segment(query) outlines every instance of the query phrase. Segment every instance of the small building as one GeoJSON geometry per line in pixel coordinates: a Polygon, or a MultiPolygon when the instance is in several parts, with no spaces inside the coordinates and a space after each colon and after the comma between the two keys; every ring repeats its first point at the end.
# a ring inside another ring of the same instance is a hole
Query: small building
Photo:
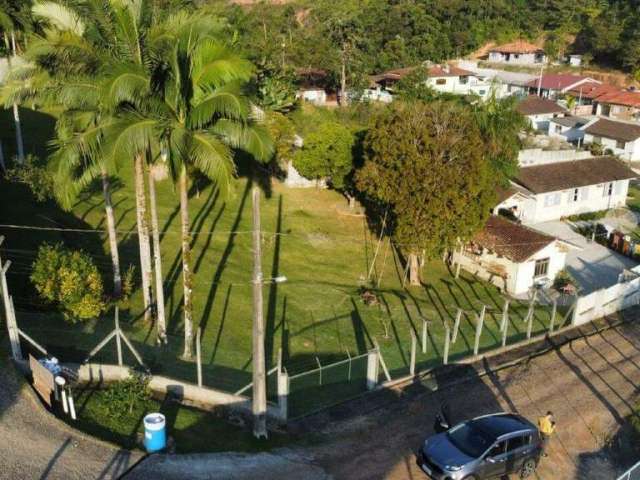
{"type": "Polygon", "coordinates": [[[297,81],[298,89],[296,93],[296,98],[305,102],[311,103],[315,105],[325,105],[332,102],[335,103],[335,94],[332,99],[327,89],[328,79],[328,73],[322,69],[308,68],[300,68],[295,71],[297,81]]]}
{"type": "Polygon", "coordinates": [[[512,187],[500,200],[494,211],[509,211],[511,215],[526,224],[534,224],[549,221],[559,220],[569,216],[606,210],[625,206],[630,180],[639,176],[613,156],[586,158],[581,160],[552,162],[520,168],[518,175],[512,182],[512,187]]]}
{"type": "Polygon", "coordinates": [[[588,124],[589,124],[590,120],[581,117],[573,116],[551,118],[548,133],[549,137],[553,137],[560,138],[570,143],[583,143],[585,133],[583,127],[588,124]]]}
{"type": "Polygon", "coordinates": [[[454,262],[459,262],[462,268],[483,279],[490,281],[510,295],[521,296],[530,292],[533,287],[550,287],[556,276],[565,267],[566,255],[569,249],[568,245],[554,237],[509,220],[503,217],[494,215],[490,217],[484,228],[459,252],[454,255],[454,262]]]}
{"type": "Polygon", "coordinates": [[[491,92],[491,83],[487,82],[474,72],[446,64],[442,65],[427,65],[419,67],[410,67],[392,70],[371,77],[372,86],[367,96],[380,96],[379,91],[386,91],[393,94],[394,88],[398,81],[413,73],[419,68],[424,68],[427,79],[425,84],[437,92],[464,95],[476,95],[484,99],[488,97],[491,92]]]}
{"type": "Polygon", "coordinates": [[[604,150],[611,150],[612,153],[619,156],[624,160],[633,162],[640,160],[640,124],[636,123],[617,121],[601,118],[585,127],[584,144],[601,144],[604,150]]]}
{"type": "Polygon", "coordinates": [[[568,55],[567,62],[570,66],[575,67],[580,67],[582,64],[582,55],[574,54],[568,55]]]}
{"type": "Polygon", "coordinates": [[[550,121],[556,118],[563,117],[568,113],[566,109],[555,102],[551,100],[533,95],[530,95],[522,100],[517,106],[516,110],[527,118],[534,129],[540,132],[547,134],[549,130],[550,121]]]}
{"type": "Polygon", "coordinates": [[[625,121],[636,121],[640,120],[640,92],[633,90],[618,90],[616,91],[610,91],[598,96],[595,100],[596,104],[595,113],[597,115],[625,121]]]}
{"type": "Polygon", "coordinates": [[[574,91],[584,84],[600,84],[602,83],[590,77],[568,74],[544,74],[531,81],[527,84],[530,93],[541,96],[545,98],[558,99],[564,97],[567,92],[574,91]]]}
{"type": "Polygon", "coordinates": [[[494,47],[490,50],[488,57],[488,61],[494,63],[501,63],[519,65],[537,65],[547,63],[547,58],[543,49],[531,43],[519,39],[518,41],[494,47]]]}

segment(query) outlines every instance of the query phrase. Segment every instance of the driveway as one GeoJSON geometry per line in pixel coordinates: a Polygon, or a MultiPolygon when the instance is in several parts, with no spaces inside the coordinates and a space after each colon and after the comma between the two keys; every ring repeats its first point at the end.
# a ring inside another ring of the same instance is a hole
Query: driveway
{"type": "Polygon", "coordinates": [[[559,221],[534,224],[532,227],[543,232],[557,237],[579,248],[568,251],[566,262],[566,269],[576,280],[582,288],[581,294],[585,295],[602,288],[606,288],[618,282],[618,275],[625,269],[630,269],[638,265],[637,262],[595,242],[591,242],[571,228],[567,223],[559,221]]]}
{"type": "MultiPolygon", "coordinates": [[[[20,381],[8,362],[3,358],[0,363],[0,480],[28,480],[32,479],[49,480],[83,480],[116,478],[141,457],[141,453],[125,451],[75,431],[42,409],[29,387],[20,381]]],[[[6,356],[6,352],[0,349],[0,355],[6,356]]]]}

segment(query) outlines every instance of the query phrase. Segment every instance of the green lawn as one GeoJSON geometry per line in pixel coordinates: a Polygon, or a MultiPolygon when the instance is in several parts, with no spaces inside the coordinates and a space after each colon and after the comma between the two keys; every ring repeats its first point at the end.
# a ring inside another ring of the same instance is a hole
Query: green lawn
{"type": "MultiPolygon", "coordinates": [[[[402,289],[400,268],[394,254],[381,247],[376,268],[382,275],[378,306],[365,306],[357,292],[367,275],[377,244],[363,217],[344,214],[345,200],[335,192],[312,189],[292,190],[276,184],[262,201],[263,243],[263,268],[265,277],[287,276],[287,283],[264,286],[268,364],[273,365],[280,347],[290,375],[366,352],[376,338],[393,377],[407,374],[410,355],[410,329],[420,333],[423,317],[431,322],[428,352],[417,356],[420,367],[436,366],[443,351],[443,322],[452,323],[458,307],[471,312],[463,318],[460,337],[451,350],[451,359],[470,354],[474,337],[473,314],[486,304],[489,308],[481,340],[482,351],[499,345],[497,327],[504,300],[496,288],[464,273],[456,280],[440,259],[425,265],[423,287],[402,289]]],[[[252,301],[250,283],[252,266],[250,181],[241,174],[230,197],[223,198],[209,185],[194,190],[190,205],[193,231],[193,263],[195,270],[194,303],[195,323],[203,329],[202,345],[205,384],[233,392],[250,382],[252,301]]],[[[96,233],[46,232],[0,228],[0,233],[8,237],[1,253],[14,262],[8,279],[17,304],[20,326],[64,360],[79,360],[113,328],[112,313],[83,325],[70,326],[40,304],[28,283],[28,271],[38,245],[44,241],[61,241],[92,253],[108,281],[110,272],[105,237],[96,233]]],[[[145,325],[140,317],[141,299],[138,291],[128,312],[121,313],[123,328],[139,348],[151,370],[195,382],[195,364],[177,359],[182,350],[180,246],[178,200],[172,185],[165,181],[158,186],[159,208],[170,342],[168,347],[154,347],[153,325],[145,325]]],[[[52,203],[36,205],[24,187],[2,183],[0,187],[0,223],[70,228],[104,228],[101,195],[88,194],[69,214],[61,211],[52,203]]],[[[319,373],[292,381],[291,413],[297,415],[361,392],[364,385],[363,361],[352,363],[351,382],[347,382],[348,364],[323,372],[322,384],[332,383],[332,388],[320,387],[319,373]]],[[[137,264],[137,241],[130,169],[125,168],[114,196],[123,268],[137,264]]],[[[511,311],[510,342],[524,337],[526,306],[514,301],[511,311]]],[[[537,308],[534,332],[541,332],[549,322],[549,311],[537,308]]],[[[99,361],[115,361],[115,348],[109,345],[98,357],[99,361]]]]}

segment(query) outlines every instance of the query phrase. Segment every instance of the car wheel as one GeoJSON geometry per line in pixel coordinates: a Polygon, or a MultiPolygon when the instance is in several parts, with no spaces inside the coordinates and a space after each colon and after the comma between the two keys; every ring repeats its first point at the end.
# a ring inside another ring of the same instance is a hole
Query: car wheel
{"type": "Polygon", "coordinates": [[[525,479],[531,477],[534,473],[536,469],[536,461],[532,458],[528,458],[524,463],[521,469],[520,473],[520,477],[521,479],[525,479]]]}

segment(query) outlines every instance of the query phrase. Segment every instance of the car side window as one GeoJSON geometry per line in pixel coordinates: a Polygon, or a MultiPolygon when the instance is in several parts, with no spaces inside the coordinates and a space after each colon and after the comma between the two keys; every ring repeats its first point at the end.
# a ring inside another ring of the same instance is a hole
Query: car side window
{"type": "Polygon", "coordinates": [[[502,441],[492,447],[487,456],[488,457],[496,457],[505,453],[506,447],[506,441],[502,441]]]}
{"type": "Polygon", "coordinates": [[[507,450],[509,452],[516,450],[531,443],[531,435],[521,435],[508,439],[507,450]]]}

